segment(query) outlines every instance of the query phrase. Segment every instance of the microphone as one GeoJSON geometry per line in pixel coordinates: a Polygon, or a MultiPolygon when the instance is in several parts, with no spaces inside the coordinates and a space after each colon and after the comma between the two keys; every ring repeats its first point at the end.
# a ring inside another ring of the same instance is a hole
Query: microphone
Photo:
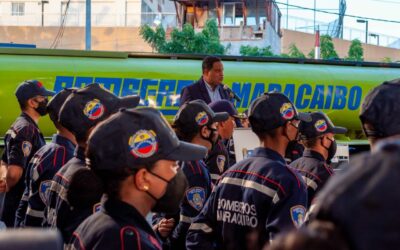
{"type": "Polygon", "coordinates": [[[235,93],[234,93],[232,89],[230,89],[228,85],[224,84],[223,85],[223,89],[229,92],[229,96],[234,99],[238,102],[241,102],[241,98],[235,93]]]}

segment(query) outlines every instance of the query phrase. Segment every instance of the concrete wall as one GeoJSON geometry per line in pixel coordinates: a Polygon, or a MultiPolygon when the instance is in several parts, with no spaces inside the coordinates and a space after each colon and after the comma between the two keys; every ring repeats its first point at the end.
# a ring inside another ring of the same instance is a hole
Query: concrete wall
{"type": "MultiPolygon", "coordinates": [[[[288,53],[290,44],[294,43],[303,53],[307,56],[310,51],[314,48],[315,40],[315,35],[307,33],[283,29],[282,32],[283,36],[281,40],[281,47],[282,53],[288,53]]],[[[396,61],[400,60],[400,50],[396,49],[390,48],[367,44],[363,44],[364,54],[364,61],[382,61],[386,57],[391,58],[392,61],[396,61]]],[[[349,48],[351,44],[351,41],[344,40],[338,39],[333,39],[335,49],[341,59],[342,58],[347,57],[349,48]]]]}
{"type": "MultiPolygon", "coordinates": [[[[152,52],[151,47],[144,41],[142,39],[139,33],[139,28],[131,27],[92,27],[92,49],[95,50],[121,51],[144,52],[152,52]]],[[[13,42],[13,43],[36,44],[38,48],[50,48],[59,30],[57,27],[40,27],[0,26],[0,42],[7,43],[13,42]]],[[[85,49],[85,30],[81,27],[67,27],[65,29],[63,37],[57,47],[60,49],[85,49]]]]}
{"type": "MultiPolygon", "coordinates": [[[[92,26],[111,27],[117,27],[132,26],[139,27],[145,21],[152,23],[158,14],[162,23],[169,26],[176,24],[175,17],[175,10],[173,2],[169,0],[91,0],[92,18],[92,26]]],[[[42,26],[42,5],[41,0],[0,0],[0,26],[42,26]],[[12,15],[12,4],[17,2],[24,5],[24,11],[23,15],[12,15]]],[[[49,3],[43,5],[43,14],[44,26],[60,26],[62,20],[65,12],[66,5],[66,1],[62,0],[47,0],[49,3]]],[[[86,0],[71,0],[68,9],[66,21],[66,26],[85,26],[86,0]]]]}

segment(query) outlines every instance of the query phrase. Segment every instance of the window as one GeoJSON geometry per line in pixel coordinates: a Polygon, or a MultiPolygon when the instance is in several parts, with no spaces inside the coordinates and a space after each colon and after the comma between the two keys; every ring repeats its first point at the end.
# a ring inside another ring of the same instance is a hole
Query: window
{"type": "Polygon", "coordinates": [[[24,11],[25,3],[21,2],[13,2],[12,5],[12,16],[22,16],[24,15],[24,11]]]}
{"type": "Polygon", "coordinates": [[[223,6],[223,19],[224,25],[231,26],[240,26],[243,22],[244,21],[243,14],[243,7],[242,3],[225,3],[223,6]]]}

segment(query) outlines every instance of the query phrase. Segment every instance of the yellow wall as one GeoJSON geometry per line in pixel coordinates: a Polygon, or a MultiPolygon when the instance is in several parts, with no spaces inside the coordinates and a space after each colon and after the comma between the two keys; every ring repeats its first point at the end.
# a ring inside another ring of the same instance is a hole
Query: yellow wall
{"type": "MultiPolygon", "coordinates": [[[[314,48],[315,40],[315,34],[306,33],[284,29],[282,30],[283,36],[281,40],[281,49],[282,53],[288,53],[290,44],[293,43],[307,56],[310,51],[314,48]]],[[[391,48],[384,47],[373,45],[367,44],[369,45],[362,44],[364,51],[364,61],[382,61],[384,57],[389,57],[393,61],[400,61],[400,50],[391,48]]],[[[341,59],[347,56],[351,41],[337,39],[333,39],[335,49],[341,59]]]]}

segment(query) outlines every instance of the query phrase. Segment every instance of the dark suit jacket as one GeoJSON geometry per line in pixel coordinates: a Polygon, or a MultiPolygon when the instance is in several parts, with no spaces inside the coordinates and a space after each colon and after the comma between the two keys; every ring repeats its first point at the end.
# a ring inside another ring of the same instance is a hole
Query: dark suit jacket
{"type": "MultiPolygon", "coordinates": [[[[206,84],[203,79],[204,78],[200,78],[198,81],[190,85],[183,88],[181,92],[180,101],[180,106],[184,103],[190,101],[199,99],[204,100],[208,105],[211,101],[211,100],[207,90],[206,84]]],[[[223,89],[221,85],[218,90],[222,99],[226,99],[227,100],[232,101],[231,99],[228,91],[223,89]]]]}

